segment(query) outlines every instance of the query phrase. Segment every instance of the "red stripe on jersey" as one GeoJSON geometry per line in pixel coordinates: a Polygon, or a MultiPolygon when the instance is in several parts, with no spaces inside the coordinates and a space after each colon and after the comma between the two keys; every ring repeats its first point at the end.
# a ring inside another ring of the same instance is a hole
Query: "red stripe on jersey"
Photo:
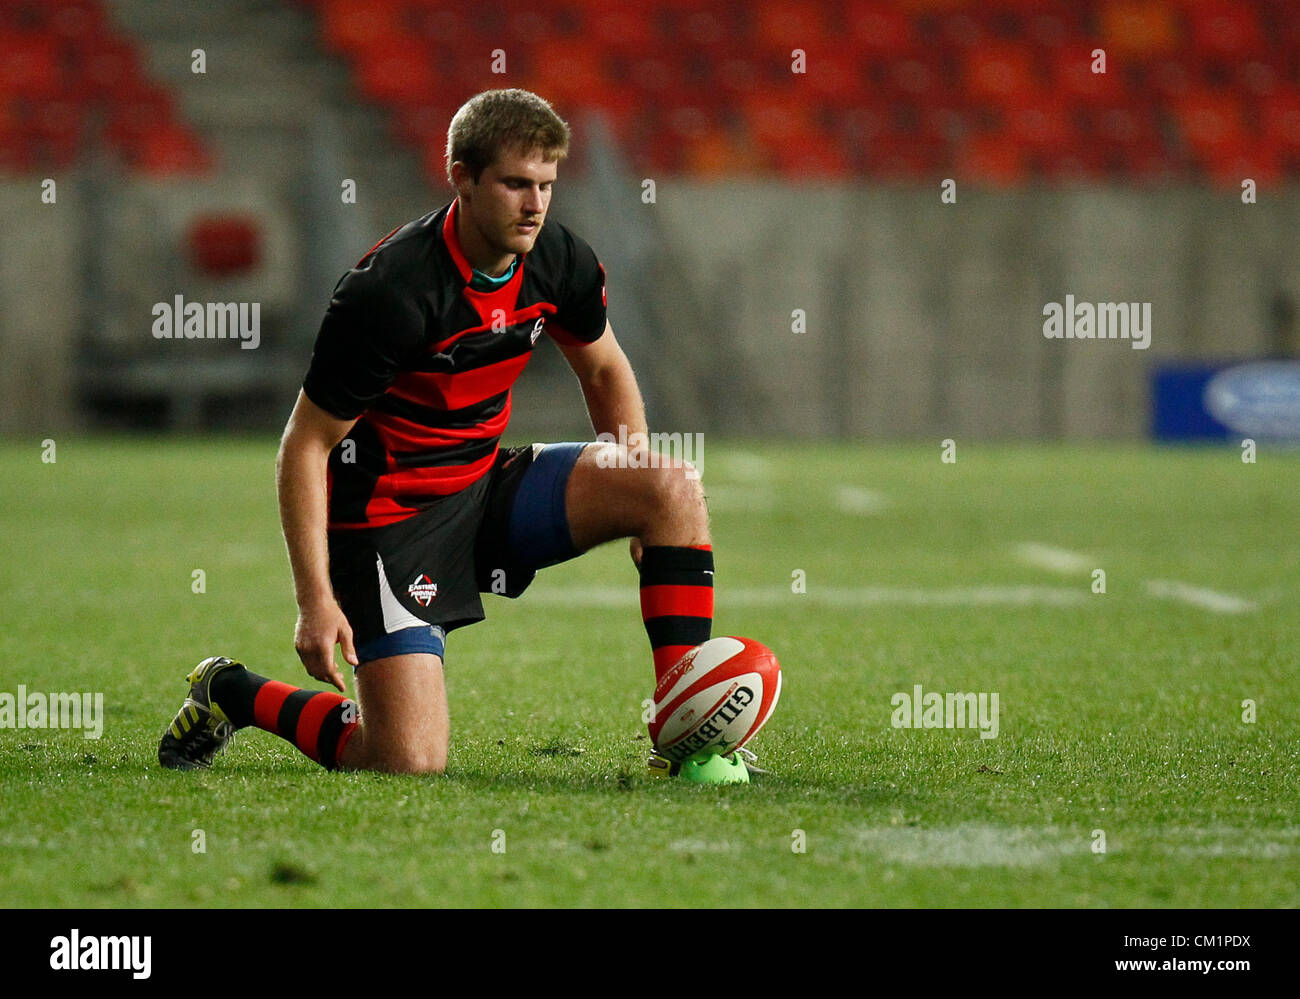
{"type": "Polygon", "coordinates": [[[268,681],[257,692],[254,705],[254,723],[258,728],[275,733],[278,729],[278,718],[281,708],[288,697],[298,689],[286,683],[275,681],[268,681]]]}
{"type": "Polygon", "coordinates": [[[702,585],[678,585],[662,584],[642,587],[639,592],[643,619],[648,620],[659,617],[670,616],[713,617],[714,608],[714,591],[712,586],[702,585]]]}
{"type": "Polygon", "coordinates": [[[385,496],[400,497],[429,494],[446,495],[467,487],[489,471],[495,459],[498,450],[495,446],[491,453],[478,460],[467,464],[430,467],[406,468],[383,474],[377,481],[374,495],[377,499],[385,496]]]}
{"type": "MultiPolygon", "coordinates": [[[[404,497],[450,495],[471,485],[491,469],[497,453],[495,447],[492,453],[477,461],[468,464],[392,470],[378,477],[372,496],[365,509],[365,524],[345,523],[330,523],[330,529],[350,530],[381,526],[397,522],[418,512],[418,508],[407,506],[401,501],[404,497]]],[[[389,464],[393,467],[390,455],[389,464]]]]}
{"type": "Polygon", "coordinates": [[[503,308],[504,319],[500,316],[490,316],[482,325],[471,327],[456,333],[428,348],[428,353],[434,354],[442,352],[460,339],[471,334],[482,333],[492,329],[495,322],[499,328],[502,322],[508,327],[553,314],[558,310],[550,303],[538,303],[513,313],[503,308]]]}
{"type": "Polygon", "coordinates": [[[453,447],[469,441],[498,437],[506,430],[510,416],[510,399],[496,416],[468,428],[454,429],[434,429],[402,417],[372,409],[366,415],[367,422],[376,430],[386,451],[390,453],[397,451],[421,451],[444,447],[453,447]]]}
{"type": "Polygon", "coordinates": [[[389,497],[383,497],[368,501],[365,512],[366,522],[329,522],[327,530],[362,530],[398,522],[419,512],[418,508],[406,507],[389,497]]]}
{"type": "Polygon", "coordinates": [[[442,409],[460,409],[486,400],[510,388],[526,366],[531,356],[531,351],[512,358],[482,367],[460,372],[411,372],[400,375],[389,388],[389,392],[405,400],[442,409]]]}

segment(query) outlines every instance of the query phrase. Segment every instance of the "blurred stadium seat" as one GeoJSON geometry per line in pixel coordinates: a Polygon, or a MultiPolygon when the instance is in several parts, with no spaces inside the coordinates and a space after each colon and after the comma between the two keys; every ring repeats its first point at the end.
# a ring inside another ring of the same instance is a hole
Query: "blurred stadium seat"
{"type": "MultiPolygon", "coordinates": [[[[441,182],[441,137],[451,111],[475,91],[493,86],[526,86],[546,95],[567,115],[602,109],[634,165],[704,174],[765,172],[790,179],[929,177],[953,164],[971,164],[990,182],[1081,177],[1140,182],[1157,175],[1215,184],[1243,163],[1258,162],[1261,175],[1283,179],[1296,171],[1295,95],[1300,92],[1300,20],[1291,6],[1264,0],[986,0],[767,0],[700,5],[691,0],[654,0],[630,9],[591,0],[538,0],[527,8],[460,9],[438,0],[284,0],[310,13],[321,47],[344,62],[357,96],[387,112],[390,132],[424,161],[428,180],[441,182]],[[855,131],[842,123],[857,108],[880,124],[855,131]],[[651,139],[657,127],[688,148],[664,151],[651,139]],[[1092,52],[1106,50],[1107,72],[1094,72],[1092,52]],[[499,50],[508,60],[507,73],[493,72],[492,55],[499,50]],[[804,73],[792,68],[795,50],[803,50],[804,73]],[[681,127],[694,116],[708,131],[681,127]]],[[[203,169],[212,154],[148,76],[133,41],[115,32],[100,0],[7,0],[0,13],[0,170],[71,166],[89,145],[102,144],[133,168],[150,172],[203,169]]]]}
{"type": "Polygon", "coordinates": [[[98,0],[8,0],[0,5],[0,106],[5,109],[0,121],[0,172],[22,173],[71,169],[93,146],[109,151],[128,169],[151,175],[206,170],[213,159],[198,135],[179,121],[168,93],[146,75],[134,44],[114,31],[98,0]]]}

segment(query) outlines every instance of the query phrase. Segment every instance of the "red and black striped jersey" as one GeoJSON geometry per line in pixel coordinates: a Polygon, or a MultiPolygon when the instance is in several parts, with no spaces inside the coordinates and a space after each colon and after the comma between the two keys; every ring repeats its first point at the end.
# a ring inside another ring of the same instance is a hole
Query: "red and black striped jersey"
{"type": "Polygon", "coordinates": [[[511,413],[511,387],[526,365],[542,331],[563,344],[592,343],[603,334],[606,322],[605,272],[588,244],[559,223],[547,220],[530,251],[520,257],[508,282],[486,292],[470,286],[473,272],[455,237],[457,201],[391,232],[338,281],[320,329],[303,388],[310,401],[339,419],[360,419],[328,461],[330,529],[376,527],[406,519],[439,497],[464,489],[490,470],[511,413]]]}

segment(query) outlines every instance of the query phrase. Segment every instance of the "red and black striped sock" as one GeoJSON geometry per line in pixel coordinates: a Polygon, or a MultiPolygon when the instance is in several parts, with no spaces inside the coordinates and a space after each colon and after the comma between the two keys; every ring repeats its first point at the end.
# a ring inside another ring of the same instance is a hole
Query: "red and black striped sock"
{"type": "Polygon", "coordinates": [[[714,561],[711,545],[686,547],[654,546],[643,548],[640,566],[640,598],[643,621],[652,646],[657,682],[675,662],[691,648],[708,640],[711,633],[714,603],[713,582],[714,561]]]}
{"type": "Polygon", "coordinates": [[[327,769],[336,770],[345,745],[359,726],[356,702],[333,691],[313,691],[263,677],[242,668],[229,668],[221,671],[212,681],[210,695],[237,729],[252,725],[280,736],[327,769]]]}

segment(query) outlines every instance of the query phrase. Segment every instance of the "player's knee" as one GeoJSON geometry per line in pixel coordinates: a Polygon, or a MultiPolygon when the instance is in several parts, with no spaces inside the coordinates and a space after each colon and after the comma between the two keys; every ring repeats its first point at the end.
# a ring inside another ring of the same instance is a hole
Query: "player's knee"
{"type": "Polygon", "coordinates": [[[650,488],[651,504],[654,514],[670,516],[677,520],[686,521],[704,517],[705,507],[703,490],[698,476],[689,464],[675,467],[661,467],[654,470],[650,488]]]}

